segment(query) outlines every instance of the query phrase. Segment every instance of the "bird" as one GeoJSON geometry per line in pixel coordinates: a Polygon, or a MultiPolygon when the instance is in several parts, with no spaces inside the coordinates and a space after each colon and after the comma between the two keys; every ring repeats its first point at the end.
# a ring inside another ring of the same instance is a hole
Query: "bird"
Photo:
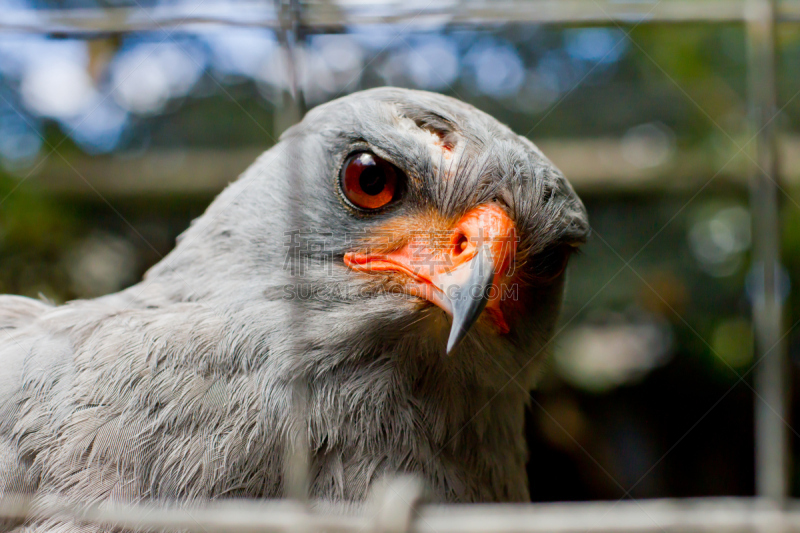
{"type": "MultiPolygon", "coordinates": [[[[372,486],[385,475],[416,474],[426,483],[430,499],[441,502],[528,502],[524,414],[556,328],[565,288],[567,261],[590,236],[587,210],[565,177],[532,142],[471,105],[446,95],[384,86],[354,93],[315,107],[222,192],[139,283],[114,294],[62,304],[8,295],[0,299],[0,494],[56,495],[78,503],[192,501],[227,498],[282,498],[288,491],[287,460],[297,448],[307,452],[307,497],[326,502],[363,502],[372,486]]],[[[70,522],[32,520],[6,524],[32,531],[75,531],[70,522]]]]}

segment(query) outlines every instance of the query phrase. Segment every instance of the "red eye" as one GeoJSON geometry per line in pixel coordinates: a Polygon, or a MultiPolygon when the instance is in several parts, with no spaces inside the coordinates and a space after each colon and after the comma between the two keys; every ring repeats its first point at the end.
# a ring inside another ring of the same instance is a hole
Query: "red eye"
{"type": "Polygon", "coordinates": [[[394,199],[398,189],[398,175],[400,171],[390,163],[368,152],[358,152],[349,156],[345,162],[341,174],[341,188],[346,198],[358,208],[370,210],[377,209],[386,205],[394,199]]]}

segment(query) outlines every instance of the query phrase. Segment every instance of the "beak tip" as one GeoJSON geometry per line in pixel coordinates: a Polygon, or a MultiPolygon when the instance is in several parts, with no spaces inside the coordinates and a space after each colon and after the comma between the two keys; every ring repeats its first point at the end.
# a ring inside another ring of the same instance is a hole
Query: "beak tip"
{"type": "Polygon", "coordinates": [[[474,260],[476,263],[465,286],[461,287],[460,294],[454,299],[450,300],[453,318],[445,354],[450,355],[465,337],[484,309],[487,303],[487,287],[493,283],[494,275],[494,269],[489,256],[484,250],[480,249],[474,260]]]}
{"type": "Polygon", "coordinates": [[[452,327],[448,340],[445,355],[450,356],[460,341],[460,335],[457,334],[456,330],[452,327]]]}

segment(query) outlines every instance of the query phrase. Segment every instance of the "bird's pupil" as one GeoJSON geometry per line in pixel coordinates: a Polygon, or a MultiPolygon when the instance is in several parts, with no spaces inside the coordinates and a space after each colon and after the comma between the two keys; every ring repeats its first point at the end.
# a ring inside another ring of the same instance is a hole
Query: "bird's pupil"
{"type": "Polygon", "coordinates": [[[371,196],[379,195],[385,188],[386,184],[386,175],[378,165],[364,169],[359,178],[359,184],[363,192],[371,196]]]}

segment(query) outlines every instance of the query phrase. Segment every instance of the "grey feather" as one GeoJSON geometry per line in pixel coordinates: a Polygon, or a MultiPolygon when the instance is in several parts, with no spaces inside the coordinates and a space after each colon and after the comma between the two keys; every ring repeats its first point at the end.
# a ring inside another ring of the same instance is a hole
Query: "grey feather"
{"type": "MultiPolygon", "coordinates": [[[[5,492],[55,493],[86,502],[282,496],[284,455],[295,433],[306,437],[311,454],[310,496],[329,501],[361,501],[378,477],[399,472],[422,474],[436,500],[456,502],[528,500],[523,411],[556,322],[564,281],[521,289],[526,305],[508,335],[497,335],[479,321],[453,357],[441,355],[449,324],[442,311],[371,289],[370,280],[347,269],[340,259],[358,236],[394,217],[431,209],[450,219],[483,202],[501,202],[519,229],[525,265],[553,243],[585,241],[589,228],[584,207],[564,177],[534,145],[475,108],[448,97],[423,92],[384,88],[354,94],[314,109],[221,194],[181,238],[176,248],[136,285],[118,294],[56,306],[18,297],[0,297],[0,496],[5,492]],[[370,217],[356,216],[342,204],[335,186],[339,165],[354,148],[367,146],[409,175],[408,194],[398,208],[370,217]],[[308,418],[298,422],[291,417],[299,377],[307,384],[308,418]],[[288,298],[299,285],[317,288],[312,297],[288,298]],[[287,237],[298,234],[300,253],[287,255],[287,237]],[[454,147],[452,160],[441,157],[441,143],[454,147]],[[309,243],[325,240],[327,248],[321,256],[309,243]]],[[[28,530],[79,531],[75,523],[28,523],[28,530]]]]}

